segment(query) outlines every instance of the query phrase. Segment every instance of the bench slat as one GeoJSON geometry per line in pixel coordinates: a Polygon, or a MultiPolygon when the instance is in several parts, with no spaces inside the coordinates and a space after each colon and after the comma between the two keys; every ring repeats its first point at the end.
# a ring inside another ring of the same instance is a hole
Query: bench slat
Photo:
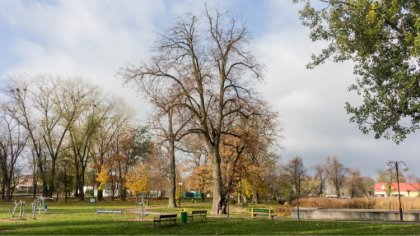
{"type": "Polygon", "coordinates": [[[160,227],[160,223],[163,221],[169,222],[170,225],[173,221],[176,226],[177,214],[166,214],[164,215],[159,215],[159,217],[154,217],[153,224],[154,222],[154,226],[155,228],[155,223],[159,223],[159,225],[160,227]]]}
{"type": "Polygon", "coordinates": [[[192,223],[195,215],[197,216],[201,216],[199,217],[203,220],[204,218],[207,222],[207,216],[206,218],[207,212],[207,210],[195,210],[191,212],[191,214],[187,215],[189,218],[190,216],[192,223]]]}
{"type": "Polygon", "coordinates": [[[207,211],[205,210],[201,211],[192,211],[192,214],[207,214],[207,211]]]}
{"type": "Polygon", "coordinates": [[[251,208],[251,217],[254,218],[258,216],[268,216],[271,220],[273,217],[274,211],[273,209],[263,208],[251,208]]]}

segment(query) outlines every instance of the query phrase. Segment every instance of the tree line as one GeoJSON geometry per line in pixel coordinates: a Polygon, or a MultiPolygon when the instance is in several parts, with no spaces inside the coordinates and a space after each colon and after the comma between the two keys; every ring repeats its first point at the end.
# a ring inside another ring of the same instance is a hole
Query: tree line
{"type": "MultiPolygon", "coordinates": [[[[122,99],[106,94],[99,88],[79,78],[66,78],[43,75],[35,76],[24,74],[9,77],[1,91],[0,130],[0,152],[1,196],[3,200],[10,200],[20,176],[31,170],[34,197],[37,193],[38,182],[42,184],[42,195],[46,197],[53,197],[53,193],[63,193],[67,199],[70,192],[74,192],[80,200],[84,199],[87,172],[100,173],[106,173],[112,176],[115,187],[119,186],[124,197],[127,176],[132,168],[148,156],[151,149],[150,138],[143,127],[136,126],[134,122],[134,112],[122,99]]],[[[98,197],[102,199],[102,189],[98,189],[98,197]]],[[[94,177],[92,181],[97,182],[102,179],[94,177]]]]}

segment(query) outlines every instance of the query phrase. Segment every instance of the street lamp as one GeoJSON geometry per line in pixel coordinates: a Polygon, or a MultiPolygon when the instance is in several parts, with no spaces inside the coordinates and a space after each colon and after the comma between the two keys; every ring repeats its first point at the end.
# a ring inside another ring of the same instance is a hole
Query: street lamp
{"type": "Polygon", "coordinates": [[[403,165],[404,166],[403,171],[407,171],[408,169],[408,167],[406,163],[402,161],[390,161],[387,163],[388,169],[388,170],[392,170],[392,168],[395,168],[396,171],[397,181],[398,195],[399,207],[400,221],[403,221],[403,214],[401,204],[400,188],[399,179],[399,165],[403,165]]]}

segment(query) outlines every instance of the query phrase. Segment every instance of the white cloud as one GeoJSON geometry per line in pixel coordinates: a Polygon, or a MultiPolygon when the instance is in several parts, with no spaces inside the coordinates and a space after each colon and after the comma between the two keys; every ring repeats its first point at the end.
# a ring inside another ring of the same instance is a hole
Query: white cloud
{"type": "Polygon", "coordinates": [[[319,97],[314,93],[310,91],[304,90],[295,90],[289,92],[282,96],[277,100],[276,105],[277,107],[289,110],[293,110],[295,112],[304,112],[309,110],[314,111],[316,111],[322,108],[323,104],[322,99],[319,97]]]}
{"type": "Polygon", "coordinates": [[[67,76],[80,76],[103,86],[106,90],[126,97],[133,106],[140,104],[133,90],[121,88],[121,79],[114,77],[119,68],[129,63],[138,63],[148,57],[151,44],[155,36],[156,29],[154,19],[165,10],[161,0],[151,2],[144,2],[140,5],[135,1],[57,1],[50,5],[43,2],[10,1],[0,10],[1,18],[24,33],[12,35],[14,43],[13,47],[16,54],[21,61],[5,73],[8,74],[20,72],[39,73],[49,73],[67,76]]]}
{"type": "Polygon", "coordinates": [[[378,169],[383,167],[387,160],[396,158],[410,162],[412,166],[416,166],[413,171],[419,171],[420,161],[415,157],[419,155],[415,148],[414,143],[419,140],[420,134],[411,135],[402,145],[397,145],[388,140],[375,140],[372,135],[363,135],[354,123],[349,123],[349,117],[344,108],[346,101],[356,105],[360,103],[361,97],[347,91],[348,86],[355,81],[351,62],[340,64],[329,62],[312,70],[305,69],[305,65],[310,61],[310,55],[319,51],[327,44],[323,43],[313,43],[308,38],[308,30],[292,19],[298,19],[297,6],[283,1],[271,1],[272,9],[268,14],[272,15],[270,22],[266,22],[269,26],[269,32],[256,38],[253,50],[262,63],[266,65],[265,83],[258,86],[264,96],[279,113],[284,126],[284,133],[285,139],[283,156],[285,160],[296,155],[301,155],[309,167],[324,161],[327,156],[335,155],[349,167],[359,167],[364,174],[374,175],[378,169]]]}

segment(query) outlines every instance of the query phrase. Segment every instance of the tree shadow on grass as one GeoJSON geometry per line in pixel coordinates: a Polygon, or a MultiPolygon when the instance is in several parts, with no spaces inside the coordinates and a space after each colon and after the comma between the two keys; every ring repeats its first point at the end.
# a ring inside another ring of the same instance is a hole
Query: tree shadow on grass
{"type": "Polygon", "coordinates": [[[0,227],[1,234],[38,235],[137,235],[141,234],[162,235],[210,235],[221,234],[238,235],[242,234],[249,235],[264,235],[268,234],[287,235],[293,234],[326,235],[397,235],[418,234],[420,231],[420,224],[405,224],[405,225],[389,223],[355,222],[314,221],[274,220],[260,219],[256,220],[248,219],[231,219],[221,218],[200,222],[190,222],[186,224],[177,223],[177,225],[165,226],[153,228],[153,222],[134,221],[127,219],[114,219],[98,218],[85,220],[76,218],[67,220],[57,220],[51,219],[43,221],[39,220],[31,222],[19,222],[0,227]]]}

